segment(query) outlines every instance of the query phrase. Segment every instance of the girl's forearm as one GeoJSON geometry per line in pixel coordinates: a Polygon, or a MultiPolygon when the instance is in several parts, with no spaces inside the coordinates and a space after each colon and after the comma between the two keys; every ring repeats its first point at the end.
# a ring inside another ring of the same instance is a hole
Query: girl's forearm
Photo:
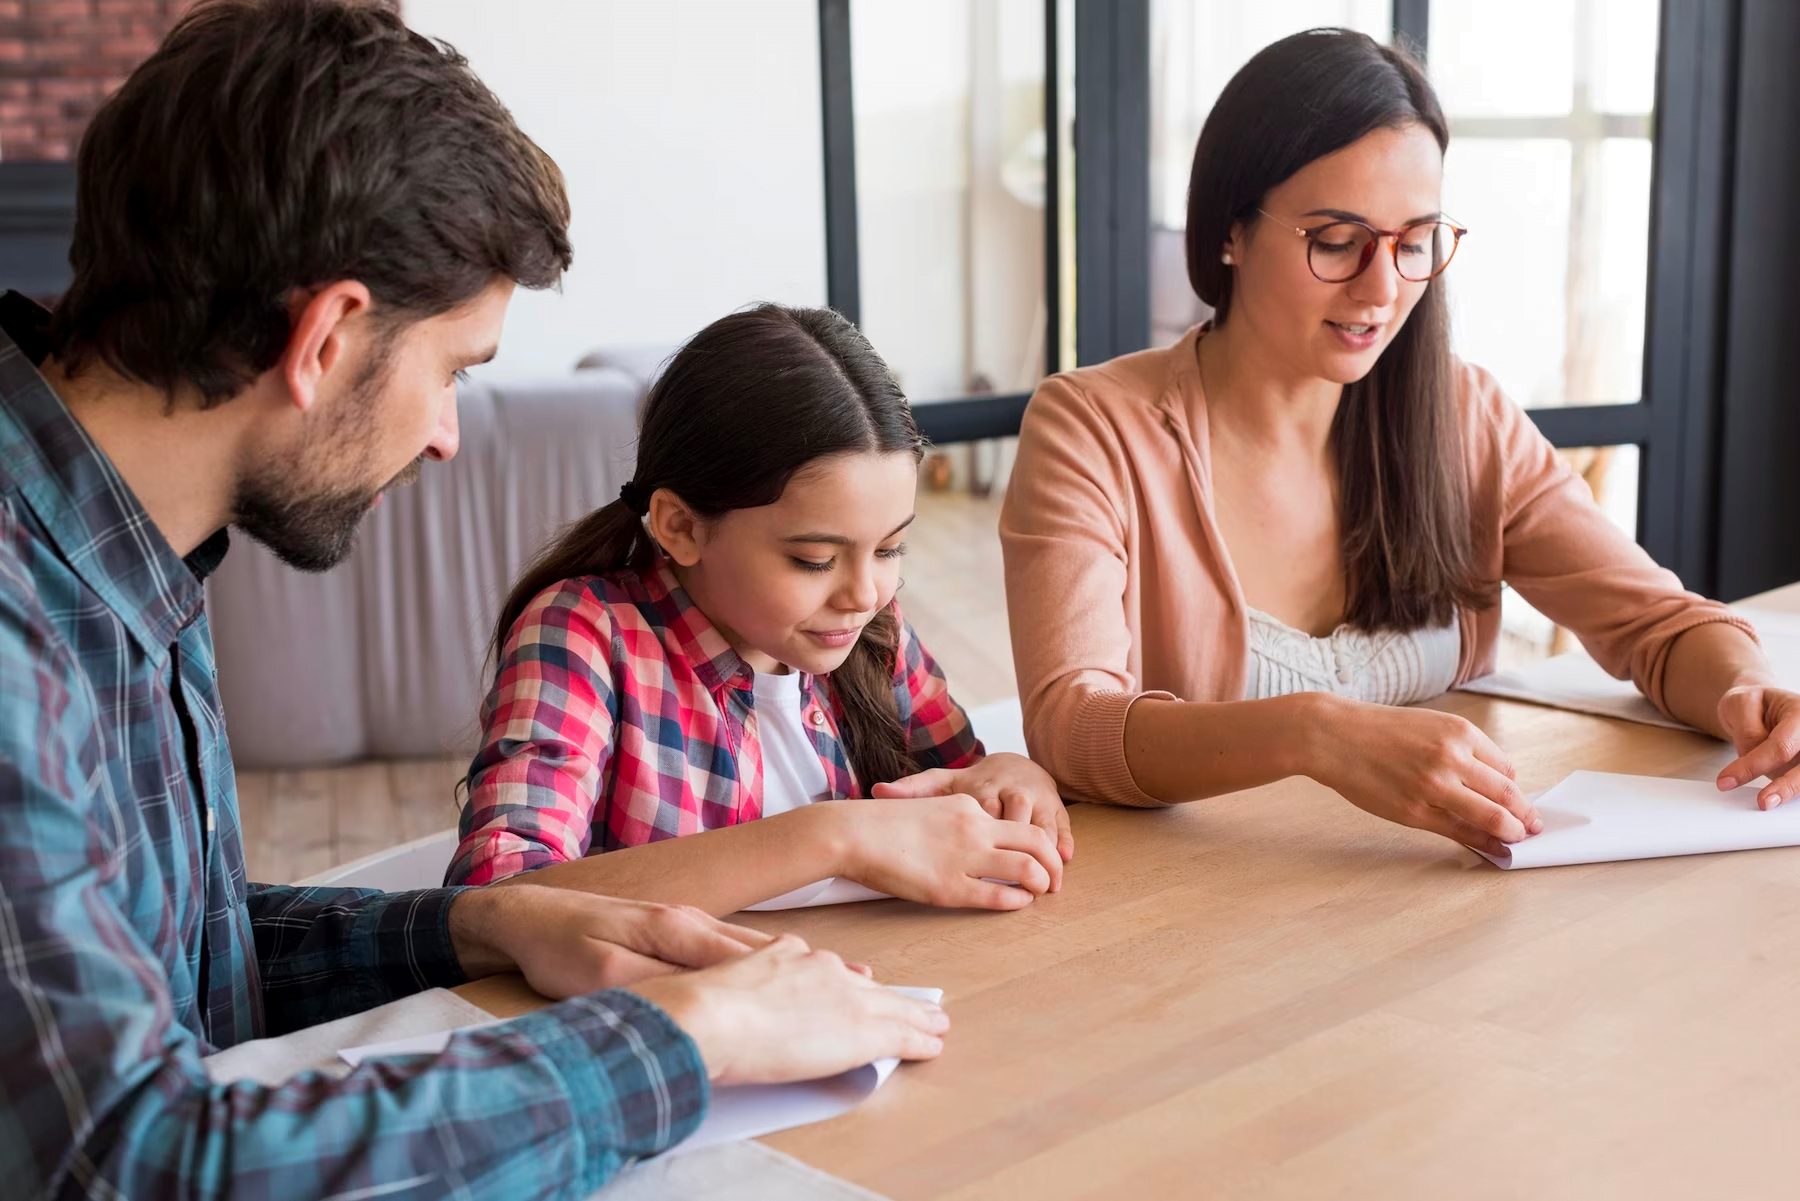
{"type": "Polygon", "coordinates": [[[849,824],[831,803],[821,803],[764,819],[622,849],[544,867],[500,882],[539,884],[637,900],[689,905],[719,917],[848,870],[851,854],[849,824]]]}
{"type": "Polygon", "coordinates": [[[1266,784],[1295,775],[1317,775],[1316,763],[1335,710],[1336,698],[1317,693],[1305,693],[1262,700],[1230,702],[1190,702],[1145,698],[1130,706],[1124,736],[1127,763],[1140,790],[1168,804],[1193,801],[1266,784]]]}
{"type": "Polygon", "coordinates": [[[1776,683],[1765,657],[1752,639],[1737,627],[1721,622],[1712,622],[1691,628],[1677,636],[1669,651],[1664,680],[1664,701],[1674,717],[1719,737],[1727,737],[1718,715],[1718,704],[1724,693],[1743,684],[1772,685],[1776,683]]]}

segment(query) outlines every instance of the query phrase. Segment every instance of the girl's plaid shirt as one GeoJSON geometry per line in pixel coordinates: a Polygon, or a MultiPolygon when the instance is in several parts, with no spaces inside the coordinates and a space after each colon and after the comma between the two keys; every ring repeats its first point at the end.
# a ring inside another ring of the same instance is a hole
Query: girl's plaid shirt
{"type": "MultiPolygon", "coordinates": [[[[468,774],[470,797],[461,819],[461,842],[447,877],[453,883],[482,884],[556,862],[757,819],[760,815],[762,761],[751,670],[682,589],[665,559],[650,570],[564,580],[537,596],[508,635],[494,686],[483,707],[483,741],[468,774]]],[[[967,766],[984,755],[964,711],[952,700],[940,670],[903,617],[894,677],[894,697],[918,769],[967,766]]],[[[803,716],[835,799],[862,795],[838,735],[838,709],[828,676],[802,676],[803,716]]]]}

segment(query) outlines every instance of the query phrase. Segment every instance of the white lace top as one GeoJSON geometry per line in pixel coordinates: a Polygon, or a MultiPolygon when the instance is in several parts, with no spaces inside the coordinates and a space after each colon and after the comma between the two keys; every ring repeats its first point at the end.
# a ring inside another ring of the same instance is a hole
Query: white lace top
{"type": "Polygon", "coordinates": [[[1405,705],[1447,692],[1456,678],[1461,644],[1460,624],[1454,619],[1446,626],[1399,633],[1390,631],[1373,634],[1342,625],[1326,637],[1314,637],[1252,607],[1249,611],[1249,668],[1245,699],[1260,699],[1308,691],[1327,692],[1373,703],[1405,705]]]}

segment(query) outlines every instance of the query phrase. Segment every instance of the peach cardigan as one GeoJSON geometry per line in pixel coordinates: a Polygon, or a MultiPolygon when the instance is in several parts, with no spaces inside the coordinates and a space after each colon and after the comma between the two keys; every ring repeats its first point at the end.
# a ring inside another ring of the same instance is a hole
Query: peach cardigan
{"type": "MultiPolygon", "coordinates": [[[[1247,605],[1213,520],[1206,404],[1196,366],[1197,327],[1169,348],[1144,351],[1043,380],[1028,407],[1000,523],[1012,641],[1029,748],[1071,798],[1132,805],[1159,804],[1137,787],[1125,760],[1123,737],[1128,706],[1143,694],[1213,702],[1243,699],[1247,672],[1247,605]]],[[[1751,630],[1725,607],[1691,593],[1605,518],[1582,483],[1484,370],[1459,363],[1457,399],[1466,456],[1476,567],[1487,579],[1504,580],[1553,621],[1572,630],[1606,671],[1632,681],[1661,710],[1667,655],[1676,636],[1699,624],[1723,620],[1751,630]]],[[[1490,605],[1462,612],[1458,683],[1494,671],[1501,610],[1497,583],[1490,605]]]]}

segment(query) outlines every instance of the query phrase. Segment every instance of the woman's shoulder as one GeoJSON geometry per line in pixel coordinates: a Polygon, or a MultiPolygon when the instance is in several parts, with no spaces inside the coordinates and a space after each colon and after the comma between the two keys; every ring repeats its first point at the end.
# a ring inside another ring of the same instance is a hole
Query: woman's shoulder
{"type": "Polygon", "coordinates": [[[1056,373],[1040,381],[1030,407],[1086,407],[1116,419],[1152,414],[1179,383],[1184,370],[1191,368],[1194,336],[1191,332],[1172,345],[1136,351],[1100,363],[1056,373]]]}
{"type": "Polygon", "coordinates": [[[1021,456],[1026,459],[1046,454],[1090,465],[1107,461],[1119,470],[1151,448],[1165,449],[1170,438],[1170,411],[1182,409],[1185,373],[1192,374],[1192,333],[1171,346],[1138,351],[1102,363],[1057,373],[1040,382],[1028,406],[1021,426],[1021,456]]]}
{"type": "Polygon", "coordinates": [[[1484,367],[1452,356],[1452,373],[1459,417],[1465,433],[1465,444],[1472,461],[1478,464],[1507,457],[1519,448],[1522,442],[1535,442],[1539,437],[1535,425],[1521,407],[1509,397],[1495,376],[1484,367]]]}

